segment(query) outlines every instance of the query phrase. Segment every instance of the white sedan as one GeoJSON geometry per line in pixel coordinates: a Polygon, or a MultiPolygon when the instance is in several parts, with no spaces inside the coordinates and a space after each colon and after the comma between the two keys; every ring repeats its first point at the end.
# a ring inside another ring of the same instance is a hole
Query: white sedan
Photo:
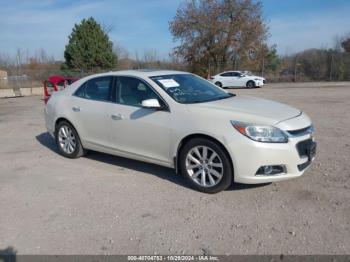
{"type": "Polygon", "coordinates": [[[209,193],[216,193],[229,187],[234,182],[253,184],[280,181],[301,176],[314,158],[316,146],[313,137],[313,130],[311,122],[307,115],[299,110],[283,104],[258,98],[234,95],[193,74],[175,71],[156,71],[139,70],[112,72],[88,76],[75,82],[64,90],[56,92],[50,98],[45,109],[45,118],[48,131],[56,141],[59,152],[65,157],[76,158],[84,155],[88,149],[171,167],[181,173],[195,189],[209,193]]]}
{"type": "Polygon", "coordinates": [[[259,87],[263,86],[266,80],[264,78],[256,76],[250,74],[246,74],[240,71],[226,71],[211,77],[210,81],[216,85],[222,88],[233,87],[243,87],[250,88],[259,87]]]}

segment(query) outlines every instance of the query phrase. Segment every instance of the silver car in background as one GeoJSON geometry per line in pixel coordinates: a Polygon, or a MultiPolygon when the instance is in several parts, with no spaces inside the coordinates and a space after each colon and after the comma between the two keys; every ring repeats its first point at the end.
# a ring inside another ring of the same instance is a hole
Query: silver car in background
{"type": "Polygon", "coordinates": [[[210,76],[210,81],[216,85],[222,88],[235,87],[244,87],[248,88],[261,87],[266,83],[266,79],[265,78],[253,75],[251,72],[247,71],[226,71],[221,73],[220,73],[211,77],[210,76]]]}

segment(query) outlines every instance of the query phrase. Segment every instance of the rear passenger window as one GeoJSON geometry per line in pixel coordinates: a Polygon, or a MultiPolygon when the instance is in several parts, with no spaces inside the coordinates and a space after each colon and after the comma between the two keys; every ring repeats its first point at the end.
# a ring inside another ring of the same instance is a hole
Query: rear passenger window
{"type": "Polygon", "coordinates": [[[228,77],[232,76],[232,73],[230,72],[225,72],[227,73],[223,73],[219,76],[228,77]]]}
{"type": "Polygon", "coordinates": [[[112,84],[112,77],[108,76],[109,77],[99,77],[91,79],[86,82],[76,91],[74,95],[80,97],[93,100],[104,101],[111,101],[111,92],[110,92],[112,84]]]}

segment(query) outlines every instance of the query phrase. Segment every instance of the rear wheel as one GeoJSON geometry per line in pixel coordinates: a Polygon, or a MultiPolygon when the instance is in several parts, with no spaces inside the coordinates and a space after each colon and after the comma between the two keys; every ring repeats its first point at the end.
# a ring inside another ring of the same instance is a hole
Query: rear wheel
{"type": "Polygon", "coordinates": [[[247,88],[254,88],[255,86],[255,82],[250,80],[250,81],[247,82],[246,85],[247,88]]]}
{"type": "Polygon", "coordinates": [[[223,88],[223,86],[221,82],[217,81],[216,83],[215,81],[215,85],[221,88],[223,88]]]}
{"type": "Polygon", "coordinates": [[[66,157],[71,158],[77,158],[83,156],[86,152],[83,148],[79,137],[76,131],[72,125],[66,121],[61,121],[58,125],[56,129],[56,143],[58,147],[60,154],[66,157]]]}
{"type": "Polygon", "coordinates": [[[216,193],[226,189],[232,184],[233,178],[233,173],[229,158],[228,158],[227,154],[221,147],[221,146],[211,140],[203,138],[196,138],[189,141],[182,149],[179,156],[181,172],[192,187],[199,191],[207,193],[216,193]]]}

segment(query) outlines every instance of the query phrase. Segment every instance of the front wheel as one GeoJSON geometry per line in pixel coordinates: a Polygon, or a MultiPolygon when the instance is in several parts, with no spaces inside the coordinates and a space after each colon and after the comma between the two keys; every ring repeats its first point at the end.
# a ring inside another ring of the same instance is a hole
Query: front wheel
{"type": "Polygon", "coordinates": [[[203,138],[197,138],[189,141],[183,148],[179,157],[180,163],[180,168],[181,172],[192,187],[199,191],[207,193],[216,193],[226,189],[232,184],[233,178],[233,173],[230,161],[225,151],[221,147],[221,146],[211,140],[203,138]]]}
{"type": "Polygon", "coordinates": [[[253,81],[249,81],[246,83],[246,87],[249,88],[254,88],[255,86],[255,82],[253,81]]]}

